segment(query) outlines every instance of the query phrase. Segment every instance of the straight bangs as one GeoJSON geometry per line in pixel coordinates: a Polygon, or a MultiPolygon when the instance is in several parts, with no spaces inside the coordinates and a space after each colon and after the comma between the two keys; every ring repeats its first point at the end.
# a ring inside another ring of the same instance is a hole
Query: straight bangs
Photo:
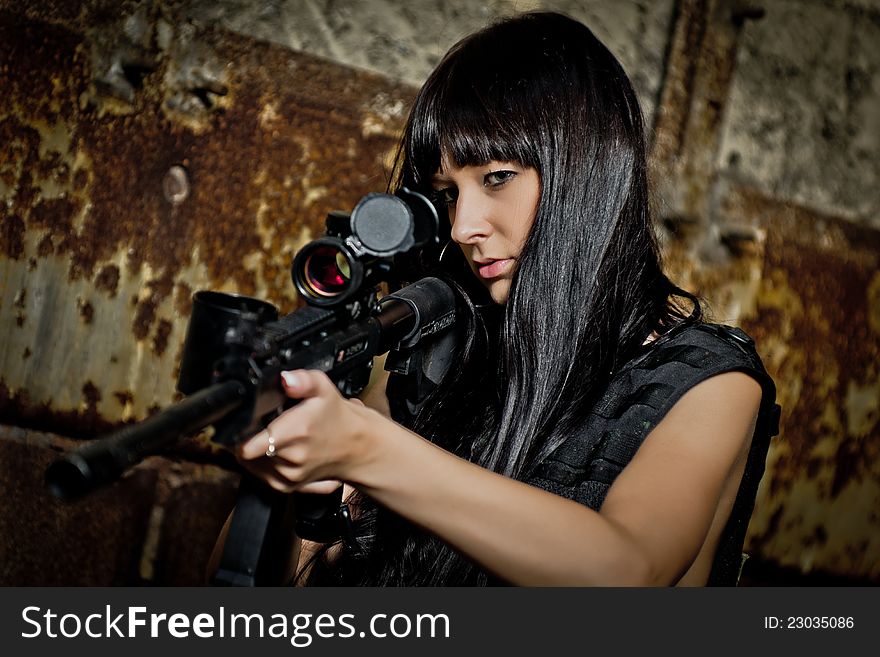
{"type": "Polygon", "coordinates": [[[540,170],[539,148],[532,138],[538,118],[522,92],[522,82],[511,67],[485,72],[490,44],[471,43],[456,56],[447,56],[424,85],[411,111],[404,138],[406,165],[403,182],[423,190],[430,187],[431,178],[439,169],[444,156],[457,167],[484,165],[490,161],[513,162],[540,170]]]}

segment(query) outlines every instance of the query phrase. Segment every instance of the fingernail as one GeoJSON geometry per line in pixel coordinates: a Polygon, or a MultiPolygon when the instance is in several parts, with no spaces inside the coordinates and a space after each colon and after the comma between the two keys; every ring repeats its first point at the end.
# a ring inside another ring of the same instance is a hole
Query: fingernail
{"type": "Polygon", "coordinates": [[[281,375],[285,383],[289,387],[296,387],[300,382],[300,377],[292,371],[282,371],[281,375]]]}

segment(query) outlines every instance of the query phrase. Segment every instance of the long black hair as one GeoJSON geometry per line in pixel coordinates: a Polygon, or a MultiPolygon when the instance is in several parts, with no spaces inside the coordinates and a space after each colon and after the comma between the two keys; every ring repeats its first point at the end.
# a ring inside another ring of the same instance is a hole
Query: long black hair
{"type": "MultiPolygon", "coordinates": [[[[411,421],[411,429],[445,448],[488,469],[521,480],[582,424],[615,370],[639,352],[648,336],[664,334],[673,326],[700,320],[697,300],[673,285],[662,272],[658,247],[651,220],[643,122],[636,95],[619,62],[586,26],[561,14],[526,13],[479,31],[453,47],[424,84],[409,115],[400,149],[397,184],[430,194],[430,181],[445,156],[457,166],[513,161],[538,170],[542,190],[533,227],[520,255],[505,306],[480,310],[473,301],[466,302],[467,335],[456,366],[411,421]]],[[[369,585],[486,584],[491,576],[445,544],[361,495],[355,501],[362,555],[343,553],[331,564],[315,562],[310,581],[369,585]]],[[[461,267],[461,288],[473,287],[472,273],[461,267]]]]}

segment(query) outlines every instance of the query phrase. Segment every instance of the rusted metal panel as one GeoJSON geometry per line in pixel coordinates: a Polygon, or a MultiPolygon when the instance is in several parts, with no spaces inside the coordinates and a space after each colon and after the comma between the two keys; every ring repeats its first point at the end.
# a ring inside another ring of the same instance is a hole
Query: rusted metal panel
{"type": "Polygon", "coordinates": [[[238,477],[225,466],[199,463],[197,453],[181,454],[187,458],[149,457],[111,486],[97,491],[74,504],[63,503],[51,496],[43,484],[43,473],[53,458],[77,445],[75,441],[52,434],[0,425],[0,566],[0,586],[71,586],[158,585],[180,586],[204,584],[207,561],[228,511],[232,508],[238,477]]]}
{"type": "Polygon", "coordinates": [[[880,580],[880,307],[880,232],[784,203],[772,201],[747,188],[731,187],[723,202],[726,210],[759,222],[765,227],[764,271],[753,308],[742,316],[742,324],[757,338],[766,362],[777,382],[784,413],[783,432],[774,445],[751,527],[749,544],[754,551],[781,564],[805,571],[819,570],[880,580]]]}
{"type": "Polygon", "coordinates": [[[719,186],[720,202],[716,225],[727,231],[715,234],[694,227],[670,239],[665,253],[673,275],[708,301],[712,318],[744,327],[754,338],[777,387],[783,411],[780,436],[774,439],[747,539],[747,550],[754,556],[805,573],[815,572],[851,578],[880,580],[880,321],[880,231],[767,198],[754,190],[734,184],[719,186]]]}
{"type": "Polygon", "coordinates": [[[695,56],[705,36],[707,0],[680,0],[677,5],[677,14],[666,62],[666,73],[659,106],[655,115],[654,136],[651,155],[655,166],[671,167],[683,154],[686,129],[690,112],[699,58],[695,56]]]}
{"type": "Polygon", "coordinates": [[[758,558],[798,570],[880,581],[880,382],[878,378],[880,233],[831,216],[774,200],[744,186],[733,172],[719,172],[718,151],[743,21],[761,19],[763,12],[757,4],[719,0],[682,0],[669,51],[666,79],[655,126],[652,163],[663,203],[660,208],[667,265],[675,280],[707,299],[714,319],[743,326],[757,339],[758,347],[778,385],[783,411],[782,434],[775,439],[747,540],[747,549],[758,558]]]}
{"type": "Polygon", "coordinates": [[[143,581],[139,574],[143,543],[146,535],[158,473],[156,469],[148,466],[137,468],[112,488],[98,491],[77,505],[63,505],[53,498],[43,484],[43,472],[52,459],[62,450],[70,449],[74,443],[56,436],[23,429],[0,426],[0,586],[89,586],[132,585],[143,581]]]}
{"type": "Polygon", "coordinates": [[[381,78],[222,31],[175,20],[168,6],[89,2],[74,16],[62,2],[45,8],[52,23],[36,19],[33,8],[0,12],[0,141],[5,145],[0,167],[0,322],[5,334],[0,359],[0,418],[9,423],[37,426],[71,435],[91,435],[118,421],[139,418],[171,401],[192,291],[206,288],[230,290],[266,298],[289,312],[297,304],[288,266],[298,246],[322,232],[327,211],[351,208],[361,195],[385,188],[389,156],[413,90],[381,78]]]}
{"type": "Polygon", "coordinates": [[[663,211],[667,218],[677,221],[711,224],[714,213],[712,188],[717,179],[716,156],[721,138],[722,120],[735,67],[738,44],[744,20],[760,18],[762,12],[747,8],[744,3],[727,0],[682,0],[667,61],[666,77],[655,124],[655,136],[651,152],[652,165],[656,173],[655,178],[667,204],[663,211]]]}

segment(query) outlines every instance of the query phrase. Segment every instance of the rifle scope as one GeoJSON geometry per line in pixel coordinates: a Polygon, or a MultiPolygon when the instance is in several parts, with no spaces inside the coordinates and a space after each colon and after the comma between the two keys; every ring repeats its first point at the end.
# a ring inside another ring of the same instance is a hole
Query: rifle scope
{"type": "Polygon", "coordinates": [[[339,306],[349,302],[365,286],[370,287],[385,279],[391,266],[391,258],[437,239],[439,222],[436,209],[426,197],[403,187],[395,194],[372,193],[363,197],[350,214],[331,212],[326,219],[326,235],[305,245],[294,258],[291,275],[296,288],[308,304],[320,307],[339,306]]]}

